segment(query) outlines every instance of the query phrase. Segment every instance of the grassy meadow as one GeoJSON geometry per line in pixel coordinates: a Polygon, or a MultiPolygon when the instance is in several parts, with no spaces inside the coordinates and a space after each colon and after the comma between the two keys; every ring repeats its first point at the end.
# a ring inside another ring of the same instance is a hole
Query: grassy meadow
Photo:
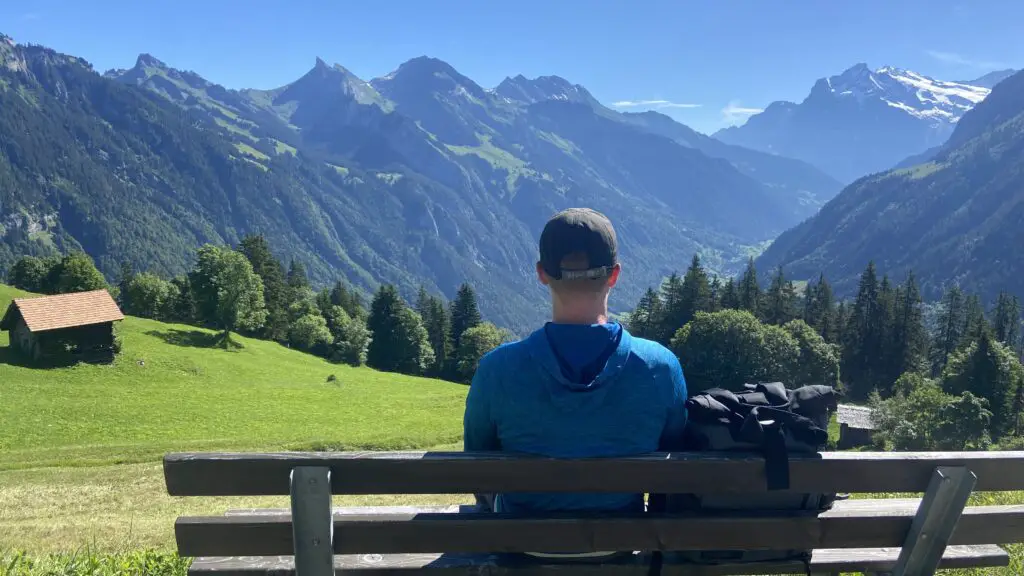
{"type": "MultiPolygon", "coordinates": [[[[9,351],[6,332],[0,333],[0,511],[0,550],[21,550],[34,555],[87,549],[108,552],[142,549],[173,550],[173,518],[184,513],[219,513],[230,507],[287,506],[285,498],[171,498],[165,494],[160,458],[168,451],[249,450],[458,448],[461,438],[461,415],[467,388],[461,385],[338,365],[273,343],[233,336],[234,348],[213,347],[214,333],[196,328],[130,317],[117,325],[124,349],[114,364],[42,369],[25,366],[9,351]]],[[[339,504],[395,503],[395,497],[338,498],[339,504]]],[[[0,285],[0,311],[22,292],[0,285]]],[[[403,497],[402,502],[447,503],[459,497],[403,497]]]]}
{"type": "MultiPolygon", "coordinates": [[[[206,330],[129,317],[117,327],[124,348],[114,364],[45,369],[27,367],[9,352],[6,331],[0,338],[0,576],[151,574],[184,576],[189,561],[174,556],[173,520],[181,514],[217,514],[234,507],[287,507],[287,498],[172,498],[165,493],[160,458],[168,451],[338,449],[458,449],[461,442],[461,416],[466,390],[462,385],[338,365],[271,343],[234,336],[235,347],[214,347],[215,334],[206,330]]],[[[469,496],[450,496],[360,496],[335,498],[336,505],[457,503],[469,496]]],[[[957,571],[956,574],[1024,575],[1024,547],[1012,546],[1013,565],[1004,570],[957,571]]],[[[1024,503],[1024,494],[976,494],[976,503],[1024,503]]],[[[23,293],[0,284],[0,312],[23,293]]]]}

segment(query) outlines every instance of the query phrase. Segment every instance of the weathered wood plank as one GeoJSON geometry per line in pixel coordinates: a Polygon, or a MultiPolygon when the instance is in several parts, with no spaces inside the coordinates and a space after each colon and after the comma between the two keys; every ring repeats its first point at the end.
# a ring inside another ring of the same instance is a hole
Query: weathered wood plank
{"type": "MultiPolygon", "coordinates": [[[[397,452],[387,453],[333,453],[219,454],[168,454],[163,461],[168,492],[174,496],[285,495],[289,493],[288,472],[295,466],[325,465],[331,468],[333,494],[455,494],[489,492],[699,492],[708,493],[765,491],[764,459],[755,455],[730,455],[699,453],[654,454],[624,458],[588,459],[556,459],[500,454],[397,452]]],[[[936,466],[966,466],[978,476],[977,491],[1024,490],[1024,452],[986,452],[934,452],[924,453],[838,452],[807,456],[794,456],[791,460],[791,490],[799,492],[924,492],[936,466]]]]}
{"type": "MultiPolygon", "coordinates": [[[[608,565],[526,563],[498,555],[445,555],[435,554],[381,555],[365,554],[335,556],[335,574],[357,573],[388,574],[405,574],[422,571],[439,576],[473,574],[495,575],[549,572],[571,576],[588,574],[624,576],[648,576],[647,555],[638,555],[627,561],[608,565]]],[[[812,572],[821,573],[864,571],[887,571],[892,569],[899,553],[899,547],[873,549],[821,549],[814,552],[811,564],[812,572]]],[[[253,576],[274,572],[275,576],[294,576],[294,563],[291,556],[271,556],[267,557],[198,557],[193,563],[189,573],[197,576],[253,576]]],[[[805,569],[802,563],[774,563],[758,565],[699,567],[680,563],[668,554],[662,574],[666,576],[712,576],[770,574],[803,574],[805,569]]],[[[947,548],[939,567],[943,569],[1008,566],[1008,554],[996,545],[979,546],[952,546],[947,548]]]]}
{"type": "MultiPolygon", "coordinates": [[[[880,505],[874,508],[864,506],[846,509],[839,507],[815,517],[782,517],[765,514],[722,514],[705,516],[615,515],[552,515],[544,517],[518,517],[501,514],[402,514],[334,515],[335,553],[461,553],[534,551],[541,552],[585,552],[609,550],[673,550],[706,549],[738,550],[901,547],[916,511],[908,507],[880,505]]],[[[293,552],[290,517],[285,515],[179,517],[175,529],[180,554],[188,556],[288,555],[293,552]]],[[[959,545],[1012,543],[1024,541],[1024,506],[983,506],[966,508],[949,543],[959,545]]]]}
{"type": "MultiPolygon", "coordinates": [[[[475,505],[463,504],[465,505],[419,505],[373,506],[340,506],[332,508],[332,514],[344,516],[380,514],[436,514],[475,513],[475,505]]],[[[886,498],[882,499],[861,499],[841,500],[834,503],[833,510],[842,511],[866,511],[876,514],[896,514],[900,515],[913,514],[918,508],[922,499],[910,498],[886,498]]],[[[288,508],[241,508],[226,510],[224,516],[267,515],[286,516],[290,513],[288,508]]]]}

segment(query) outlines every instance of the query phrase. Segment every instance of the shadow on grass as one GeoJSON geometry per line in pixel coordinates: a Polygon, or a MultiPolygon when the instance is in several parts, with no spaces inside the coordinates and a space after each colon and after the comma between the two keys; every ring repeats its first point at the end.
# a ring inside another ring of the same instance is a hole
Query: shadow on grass
{"type": "Polygon", "coordinates": [[[154,330],[146,332],[146,334],[160,339],[169,344],[183,347],[206,348],[217,348],[227,350],[236,350],[243,349],[243,345],[232,338],[230,333],[224,332],[211,333],[198,330],[189,330],[171,329],[163,331],[154,330]]]}
{"type": "Polygon", "coordinates": [[[105,365],[113,363],[115,354],[56,354],[44,357],[38,360],[34,360],[16,350],[10,346],[0,348],[0,363],[23,368],[44,370],[49,369],[69,367],[78,364],[86,364],[105,365]]]}

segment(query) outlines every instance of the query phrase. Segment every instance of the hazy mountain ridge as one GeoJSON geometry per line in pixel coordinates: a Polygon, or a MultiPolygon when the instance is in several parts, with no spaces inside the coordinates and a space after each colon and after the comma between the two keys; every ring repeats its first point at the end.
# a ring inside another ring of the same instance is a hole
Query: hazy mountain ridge
{"type": "Polygon", "coordinates": [[[926,296],[935,297],[953,282],[992,299],[1000,289],[1024,294],[1024,254],[1010,247],[1024,246],[1024,73],[1018,73],[996,84],[991,95],[962,117],[948,143],[935,151],[928,162],[858,180],[821,209],[821,213],[780,236],[757,261],[762,268],[784,265],[789,275],[809,279],[823,270],[841,294],[852,294],[859,273],[869,260],[898,280],[913,268],[926,296]]]}
{"type": "Polygon", "coordinates": [[[843,182],[851,182],[862,176],[883,171],[946,141],[963,115],[988,96],[990,87],[1006,76],[1006,71],[991,73],[976,80],[977,84],[943,81],[900,68],[888,66],[873,70],[861,62],[838,75],[819,79],[802,103],[782,102],[771,103],[762,113],[752,116],[744,125],[727,128],[715,133],[714,137],[724,142],[806,161],[843,182]]]}

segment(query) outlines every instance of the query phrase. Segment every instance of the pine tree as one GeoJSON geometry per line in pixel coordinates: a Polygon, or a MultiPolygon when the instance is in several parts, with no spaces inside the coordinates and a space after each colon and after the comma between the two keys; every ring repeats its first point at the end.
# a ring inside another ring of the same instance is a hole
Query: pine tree
{"type": "Polygon", "coordinates": [[[814,286],[809,285],[805,292],[804,321],[817,331],[828,343],[838,343],[837,323],[835,305],[832,289],[822,273],[814,286]]]}
{"type": "Polygon", "coordinates": [[[711,307],[711,290],[706,271],[702,267],[699,256],[695,254],[683,278],[680,306],[679,328],[691,321],[697,312],[709,311],[711,307]]]}
{"type": "Polygon", "coordinates": [[[753,258],[751,257],[743,274],[740,279],[737,289],[738,293],[739,309],[746,310],[758,317],[759,314],[762,296],[761,289],[758,279],[757,273],[753,258]]]}
{"type": "Polygon", "coordinates": [[[630,314],[628,327],[630,332],[637,337],[653,340],[657,340],[660,334],[662,322],[663,308],[662,300],[658,293],[649,287],[638,303],[634,311],[630,314]]]}
{"type": "Polygon", "coordinates": [[[673,273],[663,284],[660,289],[662,305],[662,311],[661,320],[656,340],[667,346],[675,332],[683,326],[686,313],[684,306],[684,293],[683,280],[677,273],[673,273]]]}
{"type": "Polygon", "coordinates": [[[721,310],[740,309],[740,301],[735,280],[730,277],[726,282],[722,290],[721,303],[721,310]]]}
{"type": "Polygon", "coordinates": [[[290,264],[287,274],[287,285],[294,290],[301,290],[310,286],[305,267],[301,262],[293,259],[290,264]]]}
{"type": "Polygon", "coordinates": [[[980,297],[976,294],[969,294],[965,301],[965,321],[963,331],[963,335],[960,344],[963,344],[974,341],[981,337],[982,333],[990,327],[984,313],[984,309],[982,305],[980,297]]]}
{"type": "Polygon", "coordinates": [[[882,328],[879,324],[879,286],[874,263],[870,262],[860,278],[858,293],[853,305],[853,309],[847,322],[843,347],[843,358],[842,373],[849,386],[852,397],[858,400],[866,399],[874,386],[874,379],[877,372],[882,350],[882,328]]]}
{"type": "Polygon", "coordinates": [[[333,305],[341,306],[351,318],[360,318],[365,320],[367,313],[360,297],[354,289],[350,290],[339,280],[331,289],[330,298],[333,305]]]}
{"type": "Polygon", "coordinates": [[[877,329],[877,339],[876,350],[872,365],[873,373],[872,384],[884,397],[888,397],[891,391],[892,385],[900,375],[898,368],[899,360],[895,345],[895,325],[896,303],[900,296],[900,289],[893,287],[887,275],[884,275],[879,289],[878,305],[875,309],[875,315],[872,323],[877,329]]]}
{"type": "Polygon", "coordinates": [[[897,291],[893,332],[891,341],[892,359],[892,372],[893,382],[906,372],[919,372],[924,369],[927,357],[928,339],[924,322],[921,296],[912,270],[908,275],[906,282],[897,291]]]}
{"type": "Polygon", "coordinates": [[[434,361],[428,373],[437,376],[441,376],[448,365],[453,351],[452,345],[450,340],[451,324],[449,313],[443,301],[437,297],[431,297],[428,308],[428,312],[424,319],[429,341],[434,354],[434,361]]]}
{"type": "Polygon", "coordinates": [[[248,235],[241,240],[238,249],[247,259],[255,272],[263,281],[264,301],[267,311],[267,319],[264,326],[260,331],[261,337],[278,341],[287,339],[289,327],[288,308],[289,302],[289,292],[281,262],[272,254],[269,244],[262,235],[248,235]]]}
{"type": "Polygon", "coordinates": [[[850,308],[845,301],[840,301],[835,309],[835,329],[836,339],[833,343],[841,345],[848,342],[848,333],[850,321],[850,316],[852,312],[850,308]]]}
{"type": "Polygon", "coordinates": [[[713,279],[710,285],[709,312],[719,312],[722,308],[721,302],[722,296],[723,286],[719,276],[716,275],[713,279]]]}
{"type": "Polygon", "coordinates": [[[787,281],[784,275],[783,268],[779,266],[774,275],[769,289],[765,295],[761,309],[764,323],[776,325],[783,325],[797,317],[797,297],[795,289],[791,281],[787,281]]]}
{"type": "Polygon", "coordinates": [[[1012,350],[1017,351],[1020,345],[1021,307],[1018,298],[1005,292],[1000,292],[995,309],[992,314],[992,323],[996,338],[1005,344],[1012,350]]]}
{"type": "Polygon", "coordinates": [[[372,338],[367,351],[367,365],[385,371],[395,371],[401,362],[399,351],[404,345],[398,341],[400,336],[397,326],[401,312],[406,308],[395,286],[388,284],[381,286],[374,296],[371,306],[367,326],[372,338]]]}
{"type": "Polygon", "coordinates": [[[430,311],[431,297],[422,283],[419,287],[415,307],[415,309],[421,316],[425,320],[430,311]]]}
{"type": "Polygon", "coordinates": [[[136,272],[131,262],[126,260],[121,264],[118,282],[118,304],[122,310],[129,310],[133,309],[130,300],[129,287],[136,274],[136,272]]]}
{"type": "Polygon", "coordinates": [[[946,293],[943,298],[937,322],[938,326],[935,342],[932,348],[932,358],[933,374],[938,374],[946,365],[948,358],[959,345],[964,336],[964,327],[966,323],[966,312],[964,295],[960,288],[954,285],[946,293]]]}
{"type": "Polygon", "coordinates": [[[450,340],[451,324],[449,313],[441,299],[428,293],[422,284],[419,289],[415,308],[422,320],[423,325],[427,332],[428,338],[433,354],[433,360],[426,373],[436,376],[442,376],[448,364],[453,348],[450,340]]]}
{"type": "Polygon", "coordinates": [[[450,338],[453,350],[457,350],[462,333],[470,328],[478,325],[483,321],[478,308],[475,292],[468,283],[463,283],[458,289],[455,300],[451,302],[451,333],[450,338]]]}

